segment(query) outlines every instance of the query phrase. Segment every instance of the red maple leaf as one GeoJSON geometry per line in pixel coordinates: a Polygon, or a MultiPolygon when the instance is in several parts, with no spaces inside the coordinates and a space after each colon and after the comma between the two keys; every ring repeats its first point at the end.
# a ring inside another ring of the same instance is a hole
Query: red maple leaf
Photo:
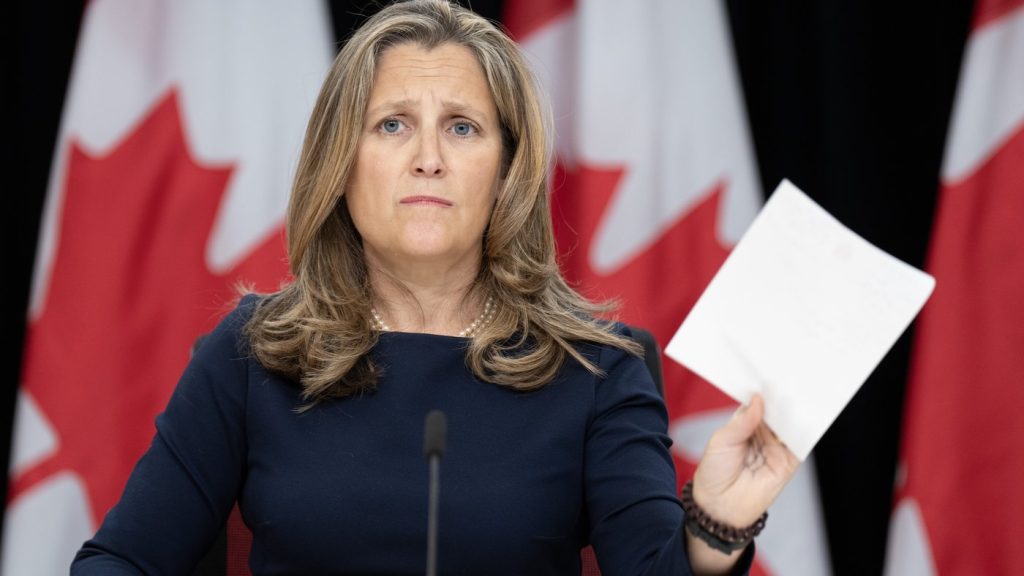
{"type": "MultiPolygon", "coordinates": [[[[594,270],[589,257],[598,227],[605,216],[623,173],[622,168],[603,169],[585,165],[569,171],[559,164],[555,172],[552,201],[554,228],[565,276],[587,297],[597,300],[617,298],[621,306],[617,314],[621,320],[650,330],[662,347],[668,342],[730,252],[719,242],[716,230],[721,197],[726,185],[724,181],[707,191],[702,200],[665,229],[654,241],[617,269],[604,273],[594,270]]],[[[667,359],[664,363],[665,396],[671,419],[689,413],[730,405],[730,399],[681,365],[667,359]]],[[[680,479],[688,478],[692,473],[694,464],[677,458],[680,479]]]]}
{"type": "Polygon", "coordinates": [[[41,314],[31,323],[27,333],[23,385],[57,432],[57,451],[14,477],[8,497],[12,500],[58,471],[73,471],[84,481],[95,523],[114,505],[135,462],[146,449],[154,433],[154,418],[165,404],[186,362],[195,337],[211,329],[233,301],[235,281],[242,279],[261,289],[275,289],[287,276],[281,231],[272,234],[234,268],[220,274],[208,270],[204,254],[233,166],[203,167],[192,159],[183,131],[176,92],[172,90],[156,104],[146,118],[108,154],[93,156],[72,142],[56,252],[41,314]]]}

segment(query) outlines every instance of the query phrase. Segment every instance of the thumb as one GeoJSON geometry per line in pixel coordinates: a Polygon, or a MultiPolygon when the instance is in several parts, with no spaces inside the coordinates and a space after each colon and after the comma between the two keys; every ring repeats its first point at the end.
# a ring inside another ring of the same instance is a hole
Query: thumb
{"type": "Polygon", "coordinates": [[[762,421],[764,412],[764,402],[762,397],[759,393],[755,393],[748,404],[741,406],[721,430],[720,440],[726,445],[745,444],[754,433],[762,421]]]}

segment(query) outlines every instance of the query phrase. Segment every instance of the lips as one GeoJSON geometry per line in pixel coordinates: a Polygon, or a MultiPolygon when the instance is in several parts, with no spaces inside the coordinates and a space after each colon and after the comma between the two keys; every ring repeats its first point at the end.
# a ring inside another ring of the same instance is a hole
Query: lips
{"type": "Polygon", "coordinates": [[[439,197],[420,195],[403,198],[400,200],[400,204],[406,205],[415,204],[434,205],[438,206],[449,207],[453,205],[452,202],[439,197]]]}

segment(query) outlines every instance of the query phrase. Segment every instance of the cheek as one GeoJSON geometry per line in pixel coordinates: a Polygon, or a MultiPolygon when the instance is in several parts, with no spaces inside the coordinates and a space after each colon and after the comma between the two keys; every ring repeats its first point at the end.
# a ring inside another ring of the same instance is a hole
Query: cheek
{"type": "Polygon", "coordinates": [[[496,153],[490,153],[481,155],[473,160],[470,164],[477,170],[475,172],[477,179],[474,183],[473,188],[480,191],[485,191],[486,201],[488,207],[493,206],[504,183],[502,169],[502,165],[500,152],[496,153]]]}
{"type": "Polygon", "coordinates": [[[487,196],[487,204],[486,209],[488,220],[496,205],[499,195],[504,184],[504,180],[498,180],[493,183],[490,192],[487,196]]]}
{"type": "Polygon", "coordinates": [[[372,216],[374,211],[379,209],[380,200],[378,190],[383,184],[380,164],[374,155],[362,150],[357,157],[345,194],[346,201],[352,218],[357,223],[372,216]]]}
{"type": "Polygon", "coordinates": [[[364,174],[362,178],[356,177],[351,180],[345,192],[344,197],[350,216],[360,234],[366,236],[367,226],[371,225],[374,218],[374,210],[372,194],[372,190],[369,186],[364,174]]]}
{"type": "Polygon", "coordinates": [[[492,217],[502,182],[500,181],[493,181],[489,183],[481,181],[481,185],[487,192],[479,195],[473,220],[473,228],[477,229],[481,232],[485,231],[492,217]]]}
{"type": "Polygon", "coordinates": [[[344,193],[344,198],[348,211],[350,217],[357,231],[362,235],[364,234],[363,210],[358,199],[358,193],[355,188],[351,187],[344,193]]]}

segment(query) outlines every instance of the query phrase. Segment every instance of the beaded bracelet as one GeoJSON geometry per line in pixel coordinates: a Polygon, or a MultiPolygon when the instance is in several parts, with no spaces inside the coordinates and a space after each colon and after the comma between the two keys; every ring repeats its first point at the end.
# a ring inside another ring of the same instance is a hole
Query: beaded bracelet
{"type": "Polygon", "coordinates": [[[715,520],[699,507],[693,498],[693,480],[691,479],[683,487],[681,493],[682,506],[686,514],[686,525],[692,534],[706,543],[713,548],[727,554],[744,548],[763,530],[767,517],[766,511],[751,525],[741,529],[732,527],[715,520]]]}

